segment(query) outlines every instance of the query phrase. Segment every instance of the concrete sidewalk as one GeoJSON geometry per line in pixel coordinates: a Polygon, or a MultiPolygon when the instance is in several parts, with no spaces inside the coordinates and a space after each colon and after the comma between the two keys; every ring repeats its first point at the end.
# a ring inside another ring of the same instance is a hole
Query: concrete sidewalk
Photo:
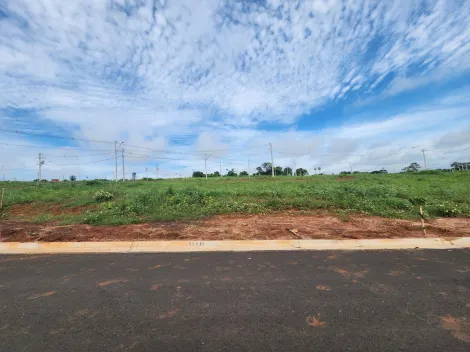
{"type": "Polygon", "coordinates": [[[0,243],[0,254],[30,254],[53,253],[111,253],[192,252],[235,251],[265,251],[320,250],[369,250],[392,249],[412,249],[416,248],[427,249],[447,249],[470,248],[470,237],[461,237],[459,238],[419,238],[397,239],[373,239],[351,240],[277,240],[255,241],[250,240],[206,241],[123,241],[103,242],[6,242],[0,243]]]}

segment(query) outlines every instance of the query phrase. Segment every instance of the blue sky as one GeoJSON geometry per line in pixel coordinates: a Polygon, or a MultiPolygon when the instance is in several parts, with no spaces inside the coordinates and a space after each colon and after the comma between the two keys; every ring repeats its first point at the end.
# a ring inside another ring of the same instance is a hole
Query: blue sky
{"type": "Polygon", "coordinates": [[[319,165],[326,173],[336,173],[353,165],[356,170],[370,171],[383,167],[396,172],[407,162],[422,161],[419,149],[427,149],[428,167],[447,167],[454,160],[468,161],[470,146],[470,30],[466,24],[470,15],[470,2],[461,0],[417,1],[314,0],[309,1],[75,0],[0,0],[0,127],[77,139],[43,137],[2,132],[0,164],[8,178],[30,179],[35,177],[38,148],[18,146],[44,146],[46,161],[44,176],[50,178],[73,174],[100,178],[113,172],[114,164],[101,156],[113,149],[113,144],[82,140],[124,142],[128,170],[143,175],[158,164],[161,176],[187,175],[204,168],[204,153],[209,154],[209,171],[234,167],[240,171],[269,160],[268,142],[273,144],[275,164],[286,166],[298,165],[311,170],[319,165]]]}

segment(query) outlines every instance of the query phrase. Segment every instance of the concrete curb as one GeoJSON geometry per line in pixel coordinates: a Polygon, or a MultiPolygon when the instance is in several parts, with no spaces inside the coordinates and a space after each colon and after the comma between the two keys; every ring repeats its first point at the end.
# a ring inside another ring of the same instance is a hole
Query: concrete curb
{"type": "Polygon", "coordinates": [[[0,243],[0,254],[12,254],[91,253],[144,253],[197,252],[234,251],[281,251],[304,250],[393,250],[418,248],[423,249],[449,249],[470,248],[470,237],[463,237],[459,238],[423,238],[389,239],[338,240],[266,240],[254,241],[250,240],[220,241],[143,241],[97,242],[8,242],[0,243]]]}

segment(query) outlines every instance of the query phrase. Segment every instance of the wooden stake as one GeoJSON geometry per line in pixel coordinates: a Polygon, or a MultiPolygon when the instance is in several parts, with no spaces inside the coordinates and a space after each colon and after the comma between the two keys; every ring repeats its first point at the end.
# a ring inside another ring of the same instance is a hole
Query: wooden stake
{"type": "Polygon", "coordinates": [[[419,205],[420,214],[422,226],[423,233],[426,237],[426,230],[424,220],[423,210],[422,205],[419,205]]]}
{"type": "Polygon", "coordinates": [[[3,209],[3,204],[4,194],[5,188],[2,188],[2,192],[0,204],[0,209],[3,209]]]}

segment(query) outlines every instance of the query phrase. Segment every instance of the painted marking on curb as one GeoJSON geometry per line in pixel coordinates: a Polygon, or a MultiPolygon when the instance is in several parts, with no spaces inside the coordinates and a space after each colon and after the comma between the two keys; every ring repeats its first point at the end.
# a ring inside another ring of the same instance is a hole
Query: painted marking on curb
{"type": "Polygon", "coordinates": [[[189,246],[204,246],[205,243],[202,241],[191,241],[190,243],[189,241],[189,246]]]}

